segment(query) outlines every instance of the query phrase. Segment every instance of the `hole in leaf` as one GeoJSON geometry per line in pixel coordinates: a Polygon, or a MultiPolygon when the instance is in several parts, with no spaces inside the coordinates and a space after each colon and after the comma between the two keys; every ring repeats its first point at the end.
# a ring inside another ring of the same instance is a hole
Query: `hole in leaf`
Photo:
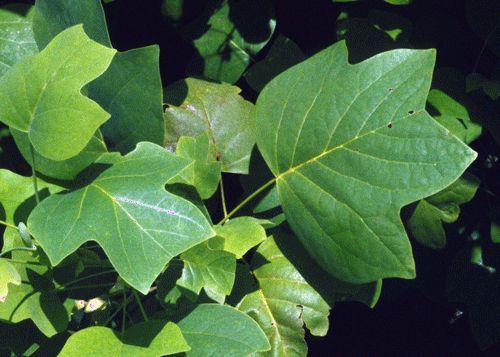
{"type": "Polygon", "coordinates": [[[390,123],[386,126],[389,128],[392,128],[392,123],[390,123]]]}
{"type": "Polygon", "coordinates": [[[393,88],[389,88],[388,91],[391,92],[393,91],[393,88]]]}
{"type": "Polygon", "coordinates": [[[416,112],[413,110],[412,110],[408,111],[409,116],[410,115],[412,115],[416,112]]]}

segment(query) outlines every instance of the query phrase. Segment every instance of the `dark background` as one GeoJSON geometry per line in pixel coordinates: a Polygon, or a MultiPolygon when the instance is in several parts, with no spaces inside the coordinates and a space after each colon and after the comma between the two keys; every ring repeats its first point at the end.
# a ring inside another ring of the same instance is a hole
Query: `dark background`
{"type": "MultiPolygon", "coordinates": [[[[480,352],[469,327],[467,306],[448,304],[445,297],[446,263],[461,246],[460,242],[453,243],[446,251],[437,253],[419,246],[413,241],[419,278],[414,281],[386,280],[384,284],[381,299],[375,308],[371,309],[359,303],[349,302],[337,303],[331,312],[329,334],[322,338],[307,336],[310,356],[349,355],[385,356],[390,355],[466,355],[500,355],[500,346],[494,346],[486,351],[480,352]],[[459,317],[457,311],[464,312],[459,317]]],[[[381,1],[367,1],[356,4],[334,4],[329,0],[274,0],[277,26],[274,36],[281,34],[293,40],[309,56],[336,41],[336,19],[342,9],[348,9],[351,16],[366,17],[370,10],[377,9],[395,12],[409,19],[417,28],[412,37],[412,46],[418,48],[434,47],[438,49],[437,67],[451,66],[467,74],[474,69],[486,75],[491,75],[497,58],[487,49],[480,55],[484,42],[471,31],[465,17],[465,0],[415,0],[411,6],[394,7],[381,1]]],[[[159,44],[161,49],[161,66],[162,78],[165,86],[186,76],[186,66],[195,51],[192,44],[182,39],[179,29],[202,14],[205,2],[200,0],[186,0],[182,18],[179,22],[170,20],[161,13],[162,0],[117,0],[104,6],[113,44],[120,51],[152,44],[159,44]]],[[[479,141],[472,144],[473,148],[479,152],[479,157],[472,170],[495,193],[499,193],[498,165],[494,170],[484,170],[482,164],[489,154],[500,155],[492,137],[487,132],[479,141]]],[[[482,221],[489,197],[480,191],[474,201],[464,206],[461,221],[456,225],[482,221]]],[[[28,167],[17,153],[9,138],[3,146],[2,165],[19,173],[29,174],[28,167]]],[[[224,179],[230,206],[234,206],[241,198],[242,190],[236,175],[225,175],[224,179]]],[[[243,89],[242,95],[253,101],[257,94],[250,89],[242,78],[237,84],[243,89]]],[[[256,57],[257,61],[266,55],[269,45],[256,57]]]]}

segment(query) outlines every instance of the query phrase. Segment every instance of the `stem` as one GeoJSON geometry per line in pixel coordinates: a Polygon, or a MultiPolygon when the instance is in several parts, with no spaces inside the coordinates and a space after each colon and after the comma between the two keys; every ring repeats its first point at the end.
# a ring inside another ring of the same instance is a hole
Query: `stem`
{"type": "Polygon", "coordinates": [[[37,205],[40,203],[40,200],[38,192],[38,188],[36,172],[35,165],[35,158],[33,145],[30,142],[30,150],[32,162],[32,170],[33,184],[35,195],[35,197],[37,205]]]}
{"type": "MultiPolygon", "coordinates": [[[[115,318],[118,313],[124,309],[126,310],[126,307],[130,301],[132,297],[132,295],[131,295],[126,299],[124,299],[122,303],[122,307],[121,307],[114,312],[103,324],[102,326],[106,326],[115,318]]],[[[124,296],[126,296],[126,292],[124,290],[124,296]]]]}
{"type": "Polygon", "coordinates": [[[0,224],[5,226],[8,227],[13,228],[17,230],[18,228],[16,226],[6,222],[2,220],[0,220],[0,224]]]}
{"type": "Polygon", "coordinates": [[[138,294],[136,290],[132,290],[134,296],[138,305],[144,320],[145,322],[149,321],[149,319],[145,311],[144,307],[142,303],[139,295],[138,294]]]}
{"type": "Polygon", "coordinates": [[[123,299],[124,303],[122,305],[122,322],[121,333],[123,339],[123,337],[125,332],[126,318],[126,292],[127,291],[123,290],[123,299]]]}
{"type": "Polygon", "coordinates": [[[33,261],[34,262],[29,261],[19,260],[14,259],[6,258],[10,263],[17,264],[30,265],[45,266],[42,263],[33,261]]]}
{"type": "Polygon", "coordinates": [[[496,25],[490,33],[488,34],[483,43],[483,45],[477,57],[472,70],[473,73],[476,72],[478,66],[481,58],[484,52],[491,37],[494,33],[500,24],[500,23],[497,23],[496,25]]]}
{"type": "Polygon", "coordinates": [[[277,178],[273,178],[255,191],[234,208],[230,213],[224,216],[224,218],[217,224],[222,224],[224,223],[238,211],[250,201],[263,191],[270,186],[275,183],[276,179],[277,178]]]}
{"type": "Polygon", "coordinates": [[[220,182],[220,189],[222,204],[223,211],[224,217],[228,215],[228,213],[225,199],[225,195],[223,181],[222,176],[221,175],[220,182]]]}
{"type": "Polygon", "coordinates": [[[27,247],[15,247],[10,249],[9,249],[0,254],[0,257],[2,257],[7,254],[14,251],[36,251],[36,246],[35,248],[27,247]]]}
{"type": "Polygon", "coordinates": [[[87,275],[81,278],[76,279],[71,281],[67,283],[62,285],[62,287],[63,289],[69,286],[69,285],[73,285],[79,282],[95,277],[112,273],[116,272],[113,270],[108,270],[106,271],[100,272],[92,274],[87,275]]]}

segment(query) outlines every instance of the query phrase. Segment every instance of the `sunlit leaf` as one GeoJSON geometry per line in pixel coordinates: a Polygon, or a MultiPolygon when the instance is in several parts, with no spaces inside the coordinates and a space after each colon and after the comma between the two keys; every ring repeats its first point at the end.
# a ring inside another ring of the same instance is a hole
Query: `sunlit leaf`
{"type": "Polygon", "coordinates": [[[458,178],[476,156],[474,152],[432,119],[424,109],[434,63],[434,50],[399,50],[383,53],[356,65],[347,63],[347,50],[344,42],[339,42],[278,76],[263,90],[257,102],[257,145],[276,179],[280,200],[288,221],[307,250],[320,265],[335,277],[351,283],[365,283],[387,277],[414,278],[415,272],[411,248],[399,216],[401,207],[443,189],[458,178]]]}

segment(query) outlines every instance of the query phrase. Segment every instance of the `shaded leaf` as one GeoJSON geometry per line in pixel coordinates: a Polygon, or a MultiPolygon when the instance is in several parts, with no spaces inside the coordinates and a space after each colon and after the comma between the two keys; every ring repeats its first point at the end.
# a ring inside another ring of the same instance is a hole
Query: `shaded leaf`
{"type": "Polygon", "coordinates": [[[186,342],[178,326],[171,322],[166,322],[158,320],[152,320],[147,322],[136,324],[127,330],[121,339],[111,328],[101,327],[90,327],[79,331],[73,334],[68,340],[64,346],[59,356],[75,356],[84,355],[91,356],[95,355],[104,356],[161,356],[174,354],[188,351],[189,347],[186,342]]]}
{"type": "Polygon", "coordinates": [[[35,55],[38,51],[32,30],[32,22],[33,12],[31,6],[24,4],[8,4],[0,8],[0,78],[13,66],[22,59],[35,55]]]}
{"type": "Polygon", "coordinates": [[[269,81],[285,70],[300,62],[306,58],[301,49],[291,40],[279,34],[265,58],[251,66],[244,76],[249,85],[256,91],[260,92],[269,81]]]}
{"type": "Polygon", "coordinates": [[[238,217],[228,221],[222,226],[215,226],[215,230],[218,236],[224,238],[224,250],[233,253],[239,259],[252,248],[265,240],[267,236],[264,228],[260,225],[259,220],[252,217],[238,217]]]}
{"type": "Polygon", "coordinates": [[[171,258],[214,235],[209,223],[196,206],[186,200],[165,191],[164,184],[191,163],[166,152],[163,148],[151,143],[140,143],[135,150],[99,175],[93,182],[84,188],[58,195],[53,195],[38,205],[29,217],[28,226],[32,234],[44,249],[55,266],[85,242],[92,240],[100,244],[117,271],[124,280],[142,293],[146,293],[157,276],[171,258]]]}
{"type": "Polygon", "coordinates": [[[200,304],[183,319],[178,324],[191,349],[186,356],[247,356],[253,353],[269,350],[270,346],[268,340],[258,324],[245,314],[231,307],[222,305],[210,304],[200,304]]]}
{"type": "Polygon", "coordinates": [[[104,125],[102,131],[104,136],[108,139],[113,149],[125,153],[133,150],[138,141],[149,141],[161,145],[164,137],[164,125],[162,104],[163,100],[162,86],[159,68],[159,46],[150,46],[123,52],[118,52],[111,63],[109,69],[101,76],[89,85],[89,97],[96,101],[102,108],[111,114],[111,118],[104,125]]]}
{"type": "Polygon", "coordinates": [[[17,270],[21,278],[22,282],[19,286],[13,285],[9,288],[9,294],[5,300],[0,306],[0,320],[6,321],[12,323],[17,323],[28,319],[32,320],[41,332],[47,336],[52,336],[66,329],[69,319],[68,314],[56,293],[54,286],[51,280],[51,274],[48,267],[39,263],[44,259],[41,256],[21,251],[22,255],[15,255],[18,260],[21,256],[25,261],[36,263],[38,265],[24,264],[15,264],[17,270]]]}
{"type": "Polygon", "coordinates": [[[36,0],[36,10],[33,22],[33,28],[37,44],[40,49],[45,48],[56,35],[68,28],[78,24],[84,24],[85,31],[91,39],[107,47],[111,47],[107,26],[101,2],[97,0],[76,1],[70,0],[36,0]]]}
{"type": "Polygon", "coordinates": [[[184,264],[182,275],[177,281],[177,285],[193,292],[198,295],[203,287],[208,297],[220,303],[224,303],[225,297],[230,294],[234,284],[235,279],[236,259],[234,255],[212,246],[209,241],[198,245],[181,254],[181,258],[184,264]]]}
{"type": "Polygon", "coordinates": [[[35,149],[43,156],[53,160],[65,160],[78,154],[88,143],[99,126],[110,117],[103,109],[80,93],[82,86],[99,76],[107,69],[115,52],[98,44],[87,37],[80,24],[61,33],[39,54],[19,63],[10,71],[0,79],[0,117],[8,125],[27,134],[35,149]]]}
{"type": "Polygon", "coordinates": [[[252,260],[251,266],[260,288],[246,296],[238,305],[239,309],[248,314],[257,321],[266,334],[273,348],[267,354],[277,356],[299,355],[304,357],[307,353],[307,346],[304,339],[305,333],[302,326],[306,325],[313,335],[324,336],[328,330],[328,318],[330,307],[322,298],[306,281],[282,253],[276,244],[274,238],[270,237],[260,245],[255,256],[252,260]]]}
{"type": "Polygon", "coordinates": [[[247,173],[252,148],[255,142],[254,105],[239,96],[240,88],[223,83],[214,83],[191,78],[180,81],[176,82],[166,89],[166,102],[170,105],[165,112],[165,145],[175,145],[181,136],[197,136],[204,133],[209,133],[211,153],[213,157],[222,162],[222,171],[234,173],[247,173]]]}
{"type": "Polygon", "coordinates": [[[273,34],[276,24],[272,2],[267,0],[225,0],[221,5],[215,8],[211,5],[207,6],[210,12],[207,24],[201,23],[192,25],[194,29],[207,28],[206,32],[197,37],[192,37],[194,46],[198,51],[198,57],[193,58],[188,69],[189,74],[200,74],[207,78],[230,83],[235,83],[243,73],[255,55],[265,46],[273,34]]]}
{"type": "Polygon", "coordinates": [[[466,174],[442,191],[438,193],[420,201],[408,221],[408,226],[412,234],[417,241],[426,246],[435,249],[442,249],[446,244],[446,235],[444,230],[443,223],[450,223],[454,222],[458,219],[460,212],[460,205],[469,201],[473,198],[479,186],[479,181],[476,177],[466,174]]]}
{"type": "Polygon", "coordinates": [[[356,65],[347,63],[347,50],[343,41],[330,47],[280,75],[268,84],[257,100],[257,144],[267,163],[276,178],[279,196],[285,214],[290,225],[313,258],[327,271],[337,278],[352,283],[365,283],[387,277],[414,278],[415,271],[411,248],[399,216],[401,207],[443,189],[459,177],[465,169],[476,158],[476,153],[434,122],[424,109],[434,63],[434,50],[397,50],[383,53],[356,65]]]}

